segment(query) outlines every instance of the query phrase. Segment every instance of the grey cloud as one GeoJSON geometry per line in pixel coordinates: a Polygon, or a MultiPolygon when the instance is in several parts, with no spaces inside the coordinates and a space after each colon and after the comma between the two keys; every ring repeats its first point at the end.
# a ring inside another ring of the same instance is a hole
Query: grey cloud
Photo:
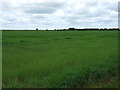
{"type": "Polygon", "coordinates": [[[95,23],[102,23],[100,24],[104,23],[108,23],[114,21],[115,21],[117,16],[112,14],[111,12],[114,11],[116,11],[117,6],[114,6],[118,3],[107,3],[101,2],[101,4],[100,4],[97,2],[94,2],[90,3],[85,3],[86,6],[83,8],[81,8],[77,11],[73,13],[70,13],[69,16],[64,17],[65,20],[71,24],[75,24],[79,23],[78,24],[82,22],[85,23],[89,22],[93,23],[97,22],[95,23]],[[109,5],[106,5],[107,4],[109,5]],[[101,19],[98,19],[99,18],[101,19]]]}
{"type": "Polygon", "coordinates": [[[40,19],[46,19],[46,16],[40,15],[34,15],[36,16],[31,16],[31,18],[40,19]]]}
{"type": "Polygon", "coordinates": [[[99,3],[96,1],[92,1],[94,2],[87,2],[85,3],[86,7],[94,7],[98,6],[99,3]]]}
{"type": "Polygon", "coordinates": [[[15,15],[11,15],[7,16],[9,15],[4,15],[2,18],[7,21],[11,22],[15,22],[16,20],[16,16],[15,15]]]}
{"type": "Polygon", "coordinates": [[[10,27],[14,28],[15,27],[22,28],[26,27],[31,28],[41,27],[42,28],[50,28],[48,27],[60,28],[68,26],[82,27],[97,27],[97,26],[101,27],[103,26],[107,27],[112,27],[117,26],[117,9],[118,7],[116,1],[115,3],[107,1],[105,2],[99,1],[101,0],[95,2],[93,1],[84,2],[84,0],[82,3],[77,0],[76,1],[72,0],[74,4],[67,4],[67,0],[66,2],[62,1],[58,2],[47,2],[47,1],[39,3],[33,2],[35,3],[28,3],[24,2],[20,4],[17,3],[17,5],[14,3],[3,2],[2,4],[3,8],[1,16],[3,17],[3,27],[10,27]],[[83,6],[77,8],[77,5],[81,5],[82,4],[83,6]]]}
{"type": "Polygon", "coordinates": [[[18,11],[20,9],[17,5],[13,5],[10,3],[4,0],[4,1],[1,2],[1,8],[2,12],[8,12],[9,13],[18,11]]]}
{"type": "Polygon", "coordinates": [[[116,2],[101,2],[100,5],[102,7],[105,9],[110,10],[108,11],[113,11],[118,12],[118,3],[116,2]]]}
{"type": "Polygon", "coordinates": [[[24,4],[22,8],[24,12],[28,13],[32,13],[45,14],[52,13],[56,11],[57,9],[61,8],[64,4],[63,3],[53,2],[48,2],[44,3],[40,3],[28,4],[24,4]]]}
{"type": "Polygon", "coordinates": [[[5,2],[2,2],[2,10],[4,11],[5,10],[9,10],[10,8],[10,7],[9,3],[5,2]]]}
{"type": "Polygon", "coordinates": [[[84,15],[88,14],[90,9],[87,7],[85,7],[81,9],[75,12],[77,13],[75,14],[84,15]]]}

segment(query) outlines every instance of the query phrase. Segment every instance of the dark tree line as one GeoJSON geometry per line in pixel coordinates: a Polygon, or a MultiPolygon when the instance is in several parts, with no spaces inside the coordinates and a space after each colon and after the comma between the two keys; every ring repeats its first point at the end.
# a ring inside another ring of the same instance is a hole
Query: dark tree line
{"type": "MultiPolygon", "coordinates": [[[[118,28],[108,28],[110,29],[106,28],[87,28],[81,29],[77,29],[73,27],[71,27],[67,29],[53,29],[56,31],[119,31],[120,29],[118,28]]],[[[46,31],[50,31],[51,30],[46,29],[46,31]]],[[[38,30],[38,28],[35,29],[38,30]]]]}
{"type": "Polygon", "coordinates": [[[103,28],[98,29],[100,28],[89,28],[79,29],[73,28],[69,28],[67,29],[61,29],[62,32],[62,30],[65,31],[119,31],[120,29],[118,28],[109,28],[111,29],[103,28]]]}
{"type": "MultiPolygon", "coordinates": [[[[25,29],[25,31],[36,31],[34,30],[39,31],[120,31],[120,28],[108,28],[110,29],[106,28],[87,28],[81,29],[77,29],[73,27],[66,29],[57,29],[51,30],[49,29],[43,30],[36,28],[35,30],[25,29]]],[[[12,31],[16,31],[16,30],[14,30],[10,29],[12,30],[9,29],[3,29],[4,32],[4,30],[7,31],[8,30],[12,31]]],[[[17,32],[18,31],[19,31],[18,29],[17,32]]],[[[20,31],[21,31],[22,30],[20,30],[20,31]]]]}

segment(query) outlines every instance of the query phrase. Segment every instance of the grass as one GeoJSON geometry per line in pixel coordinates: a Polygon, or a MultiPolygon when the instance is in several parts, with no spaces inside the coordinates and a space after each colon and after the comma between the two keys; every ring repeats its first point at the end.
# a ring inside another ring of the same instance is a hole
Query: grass
{"type": "MultiPolygon", "coordinates": [[[[98,83],[103,83],[110,78],[115,77],[117,78],[118,66],[118,32],[116,31],[3,31],[3,51],[2,55],[3,59],[3,88],[57,88],[67,88],[72,87],[70,88],[81,87],[92,87],[97,84],[99,85],[96,87],[109,87],[110,84],[113,88],[117,86],[117,83],[113,84],[112,85],[112,81],[109,85],[108,84],[104,85],[98,83]]],[[[117,82],[117,79],[115,79],[115,82],[117,82]]]]}

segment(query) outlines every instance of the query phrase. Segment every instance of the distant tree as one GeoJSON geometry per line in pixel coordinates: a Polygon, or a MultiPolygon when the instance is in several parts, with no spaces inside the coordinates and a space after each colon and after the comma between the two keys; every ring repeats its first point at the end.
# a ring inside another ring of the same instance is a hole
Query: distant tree
{"type": "Polygon", "coordinates": [[[71,28],[67,29],[69,30],[75,30],[75,28],[73,27],[71,28]]]}
{"type": "Polygon", "coordinates": [[[66,31],[66,29],[63,29],[63,31],[66,31]]]}
{"type": "Polygon", "coordinates": [[[35,29],[38,30],[38,28],[35,29]]]}
{"type": "Polygon", "coordinates": [[[104,30],[107,30],[107,28],[104,28],[104,30]]]}

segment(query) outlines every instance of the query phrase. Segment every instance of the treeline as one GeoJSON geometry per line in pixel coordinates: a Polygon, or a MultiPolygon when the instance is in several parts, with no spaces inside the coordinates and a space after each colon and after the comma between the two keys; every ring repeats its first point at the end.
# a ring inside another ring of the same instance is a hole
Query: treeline
{"type": "Polygon", "coordinates": [[[79,29],[73,28],[70,28],[66,29],[54,29],[57,31],[119,31],[120,29],[118,28],[108,28],[110,29],[106,28],[89,28],[79,29]]]}
{"type": "MultiPolygon", "coordinates": [[[[89,28],[79,29],[73,28],[69,28],[67,29],[54,29],[55,32],[56,31],[119,31],[120,29],[118,28],[108,28],[110,29],[106,28],[89,28]]],[[[52,30],[50,30],[46,29],[46,31],[54,31],[52,30]]],[[[38,28],[35,30],[40,30],[38,28]]]]}
{"type": "MultiPolygon", "coordinates": [[[[79,29],[72,27],[74,28],[62,29],[53,29],[55,30],[48,29],[44,30],[36,28],[35,30],[30,30],[26,29],[24,30],[27,31],[35,31],[36,30],[37,31],[120,31],[120,28],[89,28],[79,29]]],[[[6,29],[8,30],[3,29],[3,30],[8,31],[16,31],[16,30],[10,30],[6,29]]],[[[17,31],[21,31],[22,30],[18,30],[17,31]]],[[[22,31],[24,31],[23,29],[22,31]]]]}

